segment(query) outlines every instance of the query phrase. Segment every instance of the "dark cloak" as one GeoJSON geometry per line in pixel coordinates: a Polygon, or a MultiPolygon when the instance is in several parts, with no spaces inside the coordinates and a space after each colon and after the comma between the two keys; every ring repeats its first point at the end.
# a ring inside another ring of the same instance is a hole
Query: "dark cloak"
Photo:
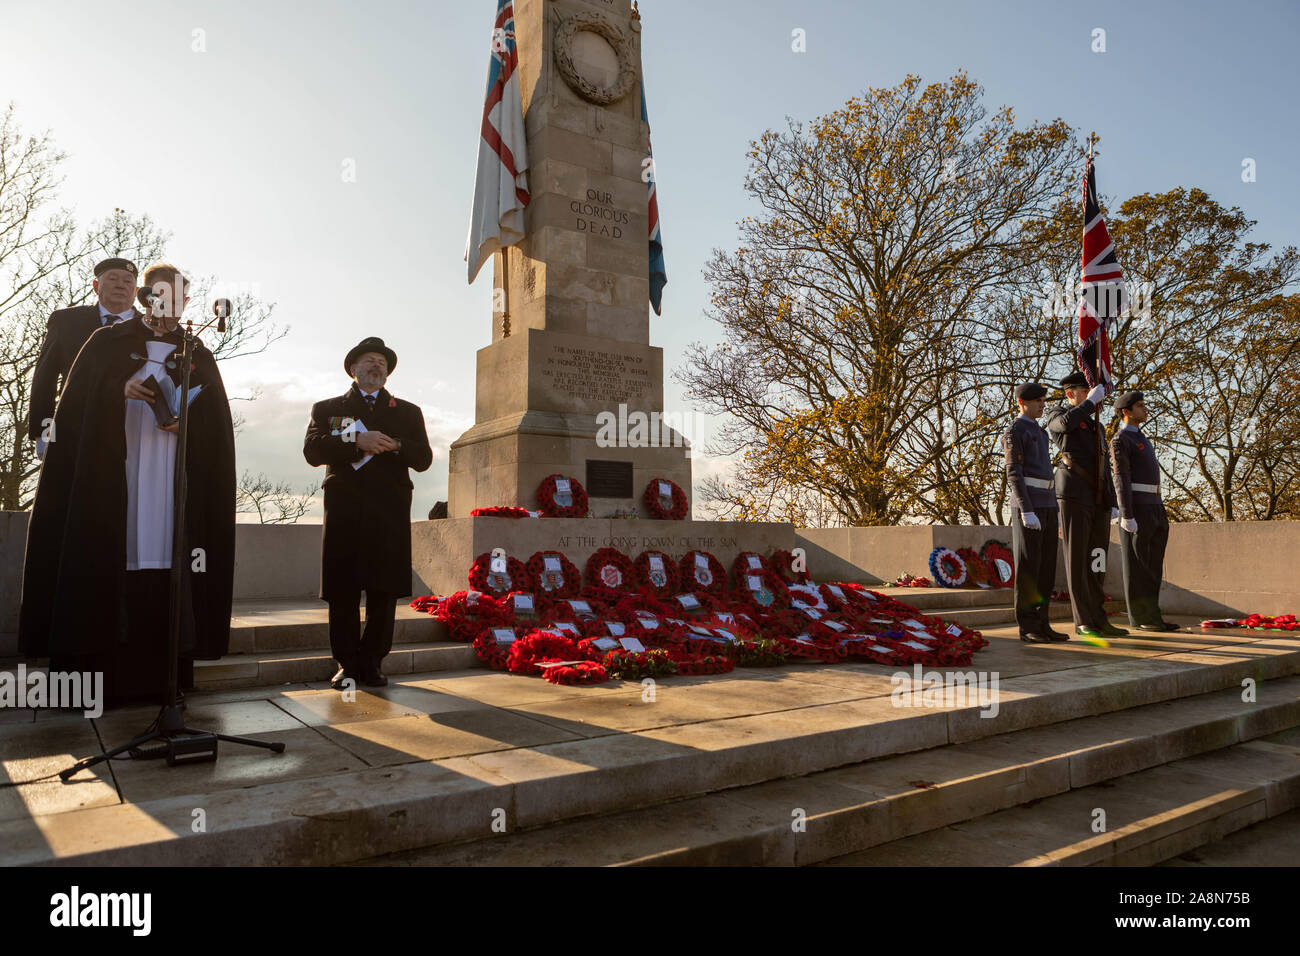
{"type": "MultiPolygon", "coordinates": [[[[54,435],[42,468],[28,530],[19,635],[21,651],[30,658],[111,652],[125,639],[123,598],[126,572],[125,382],[141,368],[146,343],[154,333],[137,318],[101,328],[91,335],[72,366],[54,417],[54,435]]],[[[233,429],[227,396],[212,353],[200,344],[194,348],[191,386],[205,386],[190,406],[187,467],[188,479],[182,595],[193,616],[193,630],[182,629],[181,656],[212,660],[225,654],[228,647],[233,585],[235,530],[235,478],[233,429]],[[206,568],[202,573],[193,572],[193,549],[204,548],[206,568]]],[[[160,337],[178,346],[169,374],[179,385],[179,335],[160,337]]],[[[157,599],[167,602],[166,590],[157,599]]]]}

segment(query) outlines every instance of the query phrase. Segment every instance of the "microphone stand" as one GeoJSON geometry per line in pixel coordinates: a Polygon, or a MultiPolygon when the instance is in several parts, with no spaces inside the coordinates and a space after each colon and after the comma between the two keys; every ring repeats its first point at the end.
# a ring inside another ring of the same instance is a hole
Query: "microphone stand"
{"type": "MultiPolygon", "coordinates": [[[[180,348],[181,385],[177,418],[177,445],[174,476],[172,548],[169,588],[168,682],[165,698],[159,713],[148,729],[120,746],[80,761],[58,774],[64,783],[81,770],[126,753],[137,760],[165,756],[168,765],[212,761],[217,758],[217,741],[225,741],[282,753],[286,746],[283,742],[262,740],[195,729],[185,725],[179,691],[179,655],[184,561],[186,557],[185,524],[184,519],[188,486],[186,469],[189,401],[193,347],[198,340],[190,320],[184,329],[177,325],[182,340],[180,348]],[[163,747],[141,752],[142,745],[158,741],[163,747]]],[[[218,321],[224,329],[224,315],[200,327],[200,333],[218,321]]]]}

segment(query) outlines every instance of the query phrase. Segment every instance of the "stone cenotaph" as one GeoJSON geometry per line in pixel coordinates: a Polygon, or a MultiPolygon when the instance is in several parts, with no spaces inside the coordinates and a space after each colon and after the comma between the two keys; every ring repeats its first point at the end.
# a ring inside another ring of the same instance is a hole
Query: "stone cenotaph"
{"type": "Polygon", "coordinates": [[[491,344],[477,352],[475,423],[449,450],[449,518],[467,517],[475,507],[510,505],[537,508],[535,489],[548,474],[576,477],[587,489],[591,516],[639,508],[642,492],[653,478],[670,479],[691,496],[690,453],[681,432],[663,426],[663,352],[649,343],[648,128],[642,118],[640,16],[627,0],[514,0],[515,30],[528,153],[530,201],[525,211],[526,239],[494,256],[494,307],[491,344]],[[602,430],[610,421],[632,423],[602,430]]]}

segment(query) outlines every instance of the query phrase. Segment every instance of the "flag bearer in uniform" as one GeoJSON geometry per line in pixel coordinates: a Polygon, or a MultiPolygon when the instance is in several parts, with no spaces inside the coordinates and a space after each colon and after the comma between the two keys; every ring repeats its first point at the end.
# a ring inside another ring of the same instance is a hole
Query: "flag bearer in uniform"
{"type": "Polygon", "coordinates": [[[1114,404],[1122,423],[1110,443],[1114,485],[1121,517],[1120,532],[1124,587],[1131,625],[1146,631],[1177,631],[1179,626],[1163,619],[1159,599],[1169,527],[1160,489],[1160,470],[1152,443],[1139,427],[1149,418],[1142,391],[1130,391],[1121,394],[1114,404]]]}
{"type": "Polygon", "coordinates": [[[1056,573],[1058,516],[1047,435],[1036,421],[1043,413],[1047,391],[1040,383],[1028,383],[1017,386],[1015,396],[1020,413],[1004,433],[1002,439],[1008,483],[1012,498],[1012,526],[1015,575],[1014,593],[1021,640],[1027,643],[1043,643],[1068,640],[1068,636],[1052,630],[1049,617],[1049,604],[1056,573]]]}
{"type": "Polygon", "coordinates": [[[1076,634],[1087,637],[1120,636],[1127,632],[1110,624],[1104,606],[1105,559],[1109,541],[1109,520],[1113,515],[1115,500],[1108,454],[1097,455],[1101,448],[1095,411],[1104,398],[1105,386],[1099,385],[1089,390],[1085,376],[1077,372],[1062,378],[1059,383],[1065,390],[1067,403],[1059,403],[1047,411],[1044,418],[1046,429],[1059,450],[1059,463],[1055,473],[1055,484],[1066,564],[1066,574],[1076,634]]]}

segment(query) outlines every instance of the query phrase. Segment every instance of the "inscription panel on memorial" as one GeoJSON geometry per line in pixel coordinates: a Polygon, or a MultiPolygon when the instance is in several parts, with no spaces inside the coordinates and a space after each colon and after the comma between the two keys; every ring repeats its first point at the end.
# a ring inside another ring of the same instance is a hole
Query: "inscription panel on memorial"
{"type": "Polygon", "coordinates": [[[575,214],[574,227],[577,231],[606,238],[623,239],[630,219],[630,212],[615,207],[612,195],[606,191],[587,188],[585,198],[571,200],[569,207],[570,211],[575,214]]]}
{"type": "Polygon", "coordinates": [[[540,376],[550,392],[575,400],[612,408],[620,404],[644,401],[652,392],[651,365],[644,356],[627,354],[610,349],[586,348],[553,342],[546,350],[540,376]]]}

